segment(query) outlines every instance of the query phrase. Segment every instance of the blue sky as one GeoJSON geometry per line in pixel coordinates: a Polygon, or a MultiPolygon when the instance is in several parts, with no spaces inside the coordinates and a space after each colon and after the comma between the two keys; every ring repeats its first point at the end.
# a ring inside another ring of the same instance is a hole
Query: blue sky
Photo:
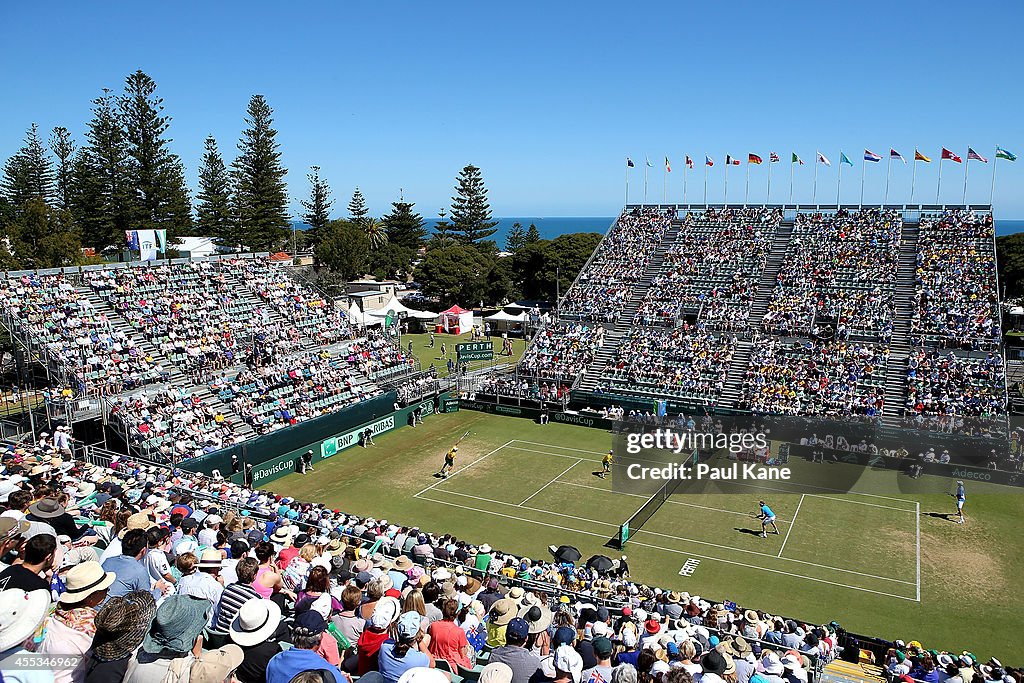
{"type": "MultiPolygon", "coordinates": [[[[723,156],[798,152],[808,164],[797,171],[796,199],[810,201],[814,151],[819,148],[834,162],[831,169],[819,168],[818,201],[834,200],[838,150],[843,149],[858,165],[843,170],[843,201],[857,201],[863,148],[885,155],[892,146],[911,159],[915,145],[935,160],[942,144],[965,156],[968,144],[990,159],[996,143],[1022,155],[1016,164],[999,162],[996,216],[1024,219],[1024,93],[1019,35],[1024,9],[1022,2],[722,2],[706,3],[267,2],[160,3],[122,2],[3,3],[0,18],[8,28],[0,49],[4,103],[0,110],[0,157],[15,152],[29,123],[66,126],[81,138],[91,99],[104,87],[119,88],[125,75],[140,67],[155,79],[173,123],[174,150],[184,159],[192,186],[205,135],[214,134],[226,156],[233,157],[247,99],[262,92],[274,108],[293,204],[307,192],[306,171],[316,163],[332,185],[340,209],[359,184],[375,213],[384,211],[400,190],[428,217],[449,203],[454,176],[469,161],[482,167],[496,215],[613,215],[622,205],[625,156],[639,162],[632,176],[631,200],[641,197],[643,156],[651,157],[650,199],[661,199],[663,156],[673,159],[670,198],[682,198],[682,154],[714,156],[708,200],[723,199],[723,156]]],[[[969,201],[988,201],[991,166],[972,163],[969,201]]],[[[960,201],[963,189],[963,166],[943,168],[943,200],[960,201]]],[[[910,167],[893,166],[890,201],[909,198],[910,167]]],[[[918,168],[918,199],[935,199],[936,163],[918,168]]],[[[885,163],[868,169],[866,201],[881,201],[885,163]]],[[[774,166],[772,200],[788,199],[788,164],[774,166]]],[[[742,199],[744,167],[730,170],[729,199],[742,199]]],[[[752,199],[763,199],[766,165],[751,170],[752,199]]],[[[690,201],[702,196],[701,168],[688,180],[690,201]]]]}

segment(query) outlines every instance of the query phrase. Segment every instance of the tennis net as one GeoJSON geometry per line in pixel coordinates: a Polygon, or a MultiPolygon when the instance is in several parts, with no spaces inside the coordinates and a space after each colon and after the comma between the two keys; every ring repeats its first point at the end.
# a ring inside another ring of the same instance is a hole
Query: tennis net
{"type": "MultiPolygon", "coordinates": [[[[678,489],[684,479],[677,478],[669,480],[661,487],[620,526],[618,539],[620,548],[647,522],[678,489]]],[[[691,466],[696,465],[698,458],[698,453],[695,449],[689,459],[691,466]]]]}

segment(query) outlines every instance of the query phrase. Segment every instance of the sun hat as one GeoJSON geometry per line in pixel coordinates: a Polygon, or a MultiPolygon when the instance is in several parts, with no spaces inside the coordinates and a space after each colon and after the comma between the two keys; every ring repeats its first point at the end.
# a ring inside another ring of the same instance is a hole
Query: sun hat
{"type": "Polygon", "coordinates": [[[479,683],[511,683],[513,676],[513,672],[509,665],[502,662],[493,662],[486,665],[480,673],[479,679],[479,683]]]}
{"type": "Polygon", "coordinates": [[[0,592],[0,651],[5,651],[19,645],[32,636],[47,616],[50,605],[50,594],[48,590],[41,589],[28,592],[14,587],[0,592]]]}
{"type": "Polygon", "coordinates": [[[784,668],[791,669],[802,668],[802,661],[792,653],[788,652],[780,658],[780,663],[784,668]]]}
{"type": "Polygon", "coordinates": [[[439,669],[426,667],[413,667],[406,670],[398,679],[398,683],[449,683],[449,677],[439,669]]]}
{"type": "Polygon", "coordinates": [[[420,631],[422,620],[422,616],[417,612],[413,611],[409,611],[402,614],[399,618],[397,625],[397,634],[400,640],[404,642],[410,642],[414,640],[420,631]]]}
{"type": "Polygon", "coordinates": [[[651,668],[649,672],[651,676],[655,676],[658,674],[666,674],[671,671],[671,667],[665,662],[660,660],[657,660],[652,663],[651,668]]]}
{"type": "Polygon", "coordinates": [[[394,568],[398,571],[403,572],[407,571],[412,568],[413,564],[412,560],[408,556],[402,555],[395,560],[394,564],[394,568]]]}
{"type": "Polygon", "coordinates": [[[140,512],[129,515],[125,528],[119,532],[118,537],[123,539],[127,531],[136,529],[147,530],[155,525],[152,520],[146,512],[140,512]]]}
{"type": "Polygon", "coordinates": [[[136,590],[121,596],[110,597],[95,618],[96,634],[93,640],[93,653],[96,658],[105,662],[114,661],[131,655],[143,640],[151,625],[156,611],[156,603],[151,593],[146,590],[136,590]]]}
{"type": "Polygon", "coordinates": [[[208,548],[203,551],[197,566],[201,569],[220,569],[223,565],[223,560],[220,551],[214,548],[208,548]]]}
{"type": "Polygon", "coordinates": [[[553,660],[553,664],[556,670],[570,673],[575,681],[579,683],[583,669],[583,661],[581,655],[569,645],[561,645],[555,651],[553,660]]]}
{"type": "Polygon", "coordinates": [[[508,598],[517,601],[521,600],[524,596],[525,592],[523,588],[519,586],[514,586],[509,590],[508,594],[508,598]]]}
{"type": "Polygon", "coordinates": [[[766,651],[762,656],[757,666],[757,670],[769,674],[783,674],[784,668],[777,654],[772,651],[766,651]]]}
{"type": "Polygon", "coordinates": [[[239,610],[229,629],[229,637],[235,643],[243,647],[253,646],[265,641],[276,631],[280,623],[282,615],[280,606],[272,601],[254,597],[246,601],[239,610]]]}
{"type": "Polygon", "coordinates": [[[400,611],[400,605],[397,599],[389,596],[385,596],[380,599],[375,606],[368,623],[372,627],[382,631],[393,623],[399,615],[400,611]]]}
{"type": "Polygon", "coordinates": [[[65,508],[54,498],[43,498],[29,507],[29,513],[38,518],[43,519],[49,519],[59,517],[65,513],[65,508]]]}
{"type": "MultiPolygon", "coordinates": [[[[721,676],[725,673],[729,665],[727,658],[729,656],[722,653],[715,649],[712,649],[699,660],[704,674],[714,674],[721,676]]],[[[779,672],[781,674],[781,667],[779,672]]]]}
{"type": "Polygon", "coordinates": [[[4,516],[0,516],[0,541],[11,539],[24,534],[28,532],[31,527],[30,523],[23,520],[18,520],[12,517],[4,516]]]}
{"type": "Polygon", "coordinates": [[[675,591],[670,591],[667,596],[667,602],[671,604],[676,604],[680,602],[681,598],[680,594],[675,591]]]}
{"type": "Polygon", "coordinates": [[[490,623],[499,626],[507,625],[516,615],[516,608],[515,601],[509,598],[502,598],[493,603],[490,610],[490,623]]]}
{"type": "Polygon", "coordinates": [[[116,575],[112,572],[105,572],[97,561],[86,561],[76,565],[68,571],[65,580],[66,589],[59,597],[58,601],[65,605],[76,604],[87,598],[94,593],[109,588],[116,579],[116,575]]]}
{"type": "Polygon", "coordinates": [[[660,622],[655,619],[651,618],[651,619],[646,620],[644,625],[645,629],[648,634],[653,635],[659,633],[661,629],[660,622]]]}
{"type": "Polygon", "coordinates": [[[291,538],[286,527],[277,527],[270,537],[270,542],[278,544],[287,544],[291,538]]]}
{"type": "Polygon", "coordinates": [[[165,598],[157,610],[151,628],[143,640],[142,649],[149,654],[159,654],[166,650],[183,653],[191,650],[197,637],[201,634],[208,621],[208,614],[213,605],[209,600],[188,595],[174,594],[165,598]]]}
{"type": "Polygon", "coordinates": [[[238,645],[232,644],[227,644],[215,650],[205,650],[193,661],[190,671],[190,683],[223,683],[228,676],[239,667],[244,658],[244,653],[238,645]]]}
{"type": "Polygon", "coordinates": [[[492,548],[486,542],[478,547],[478,552],[482,554],[488,554],[492,552],[492,548]]]}

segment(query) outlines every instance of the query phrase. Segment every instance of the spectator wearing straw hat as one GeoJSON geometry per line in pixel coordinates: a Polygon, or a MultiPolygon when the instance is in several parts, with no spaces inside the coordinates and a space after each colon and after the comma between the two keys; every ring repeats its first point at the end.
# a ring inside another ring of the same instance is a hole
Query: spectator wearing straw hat
{"type": "MultiPolygon", "coordinates": [[[[96,630],[95,621],[99,605],[106,599],[108,590],[115,580],[114,573],[104,571],[97,561],[88,561],[77,565],[68,571],[65,581],[65,590],[59,597],[56,608],[46,622],[45,637],[36,649],[38,653],[64,656],[71,655],[85,655],[91,647],[96,630]]],[[[81,683],[84,679],[88,661],[84,657],[75,668],[55,671],[55,682],[60,683],[81,683]]]]}
{"type": "Polygon", "coordinates": [[[96,632],[92,641],[92,649],[85,676],[85,683],[106,683],[123,680],[129,663],[148,632],[156,612],[156,604],[151,592],[140,590],[121,596],[109,598],[95,618],[96,632]]]}
{"type": "MultiPolygon", "coordinates": [[[[50,605],[49,590],[36,590],[27,592],[18,588],[12,588],[0,592],[0,660],[27,652],[26,647],[30,646],[33,635],[46,618],[50,605]]],[[[53,673],[45,669],[19,670],[6,667],[2,673],[5,683],[50,683],[55,680],[53,673]]]]}
{"type": "Polygon", "coordinates": [[[265,683],[268,663],[276,655],[281,652],[281,640],[288,635],[287,628],[283,625],[280,606],[271,601],[257,597],[249,599],[242,605],[230,626],[228,632],[230,640],[242,648],[243,660],[236,673],[239,683],[265,683]]]}
{"type": "Polygon", "coordinates": [[[208,622],[213,605],[207,600],[186,595],[170,595],[160,604],[150,629],[143,640],[141,649],[129,664],[123,683],[162,683],[167,676],[181,677],[202,649],[203,638],[202,633],[208,622]]]}
{"type": "Polygon", "coordinates": [[[243,660],[243,652],[237,645],[227,644],[217,649],[202,651],[192,663],[189,672],[188,683],[232,683],[236,680],[234,674],[243,660]]]}
{"type": "Polygon", "coordinates": [[[512,598],[506,597],[494,602],[488,612],[487,631],[487,644],[493,648],[497,648],[506,644],[506,630],[508,625],[516,615],[517,611],[515,602],[512,598]]]}
{"type": "MultiPolygon", "coordinates": [[[[177,593],[207,600],[213,605],[219,605],[224,588],[219,577],[219,574],[223,561],[219,550],[208,548],[203,551],[197,566],[197,571],[182,577],[177,586],[177,593]]],[[[209,617],[209,626],[214,627],[214,610],[211,610],[209,617]]]]}
{"type": "Polygon", "coordinates": [[[334,676],[336,683],[342,683],[346,680],[338,668],[330,663],[316,652],[327,626],[326,622],[320,613],[314,610],[309,610],[297,616],[292,627],[290,639],[292,648],[278,654],[271,659],[267,666],[266,683],[289,683],[295,675],[305,671],[325,671],[334,676]]]}

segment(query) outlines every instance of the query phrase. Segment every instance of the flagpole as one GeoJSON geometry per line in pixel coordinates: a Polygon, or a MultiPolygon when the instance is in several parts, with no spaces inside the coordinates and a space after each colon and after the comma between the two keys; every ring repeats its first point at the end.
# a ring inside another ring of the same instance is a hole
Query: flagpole
{"type": "Polygon", "coordinates": [[[770,204],[771,173],[772,163],[770,152],[769,157],[768,169],[767,178],[767,183],[766,204],[770,204]]]}
{"type": "Polygon", "coordinates": [[[731,165],[729,156],[726,157],[725,170],[724,176],[725,178],[725,183],[724,202],[725,206],[728,206],[728,174],[729,166],[731,165]]]}
{"type": "Polygon", "coordinates": [[[666,166],[663,170],[663,204],[667,204],[667,178],[668,174],[667,161],[666,162],[666,166]]]}
{"type": "Polygon", "coordinates": [[[887,204],[889,186],[891,171],[892,150],[890,147],[890,151],[887,163],[887,173],[885,190],[883,202],[883,205],[887,204]]]}
{"type": "Polygon", "coordinates": [[[990,200],[989,204],[991,209],[994,199],[994,190],[995,184],[996,168],[998,160],[998,151],[1000,147],[996,146],[995,151],[993,158],[992,177],[991,181],[990,196],[990,200]]]}
{"type": "Polygon", "coordinates": [[[965,173],[963,195],[963,199],[962,203],[966,206],[968,182],[969,168],[970,154],[968,154],[964,164],[965,168],[965,173]]]}
{"type": "Polygon", "coordinates": [[[914,163],[912,175],[912,183],[910,199],[911,206],[914,202],[915,189],[916,181],[916,169],[918,161],[918,151],[915,147],[914,159],[914,163]]]}
{"type": "Polygon", "coordinates": [[[648,172],[650,165],[648,160],[645,156],[644,187],[644,198],[643,205],[646,206],[648,195],[648,172]]]}
{"type": "Polygon", "coordinates": [[[789,204],[793,204],[793,183],[794,173],[796,162],[797,161],[793,161],[791,156],[791,176],[790,187],[789,200],[789,204]]]}
{"type": "Polygon", "coordinates": [[[625,205],[628,206],[629,188],[629,167],[628,162],[625,169],[625,205]]]}
{"type": "Polygon", "coordinates": [[[745,188],[744,201],[744,207],[746,207],[748,202],[749,192],[749,178],[750,158],[748,154],[748,162],[746,170],[745,188]]]}
{"type": "Polygon", "coordinates": [[[704,166],[705,171],[704,178],[704,193],[703,202],[706,209],[707,206],[707,178],[708,170],[707,157],[704,166]]]}
{"type": "Polygon", "coordinates": [[[688,167],[684,157],[683,178],[683,205],[687,204],[687,175],[688,167]]]}
{"type": "Polygon", "coordinates": [[[866,153],[862,158],[862,176],[860,194],[860,200],[859,207],[863,207],[864,190],[866,171],[866,153]]]}
{"type": "Polygon", "coordinates": [[[814,168],[814,174],[812,188],[812,205],[816,205],[816,188],[818,168],[819,163],[818,152],[816,151],[815,163],[814,168]]]}
{"type": "Polygon", "coordinates": [[[837,200],[836,204],[838,209],[841,204],[841,180],[843,161],[843,153],[841,149],[838,166],[837,193],[837,200]]]}
{"type": "Polygon", "coordinates": [[[936,205],[939,205],[940,192],[941,184],[941,171],[942,167],[941,163],[943,159],[942,153],[940,152],[938,163],[938,174],[936,195],[936,199],[935,201],[936,205]]]}

